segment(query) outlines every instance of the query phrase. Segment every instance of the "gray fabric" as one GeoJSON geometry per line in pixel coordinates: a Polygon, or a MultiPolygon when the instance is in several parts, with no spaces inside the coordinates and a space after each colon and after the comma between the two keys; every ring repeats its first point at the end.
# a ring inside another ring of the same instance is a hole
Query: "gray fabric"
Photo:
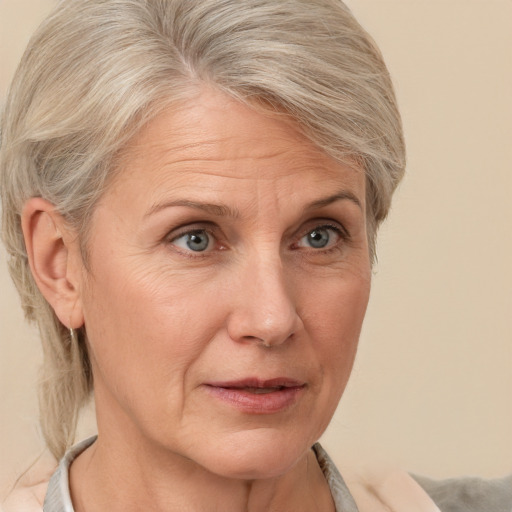
{"type": "Polygon", "coordinates": [[[320,466],[330,488],[334,503],[336,508],[336,512],[358,512],[358,508],[345,483],[334,463],[318,442],[313,447],[313,448],[320,466]]]}
{"type": "Polygon", "coordinates": [[[49,482],[48,487],[43,506],[43,512],[74,512],[71,500],[69,488],[69,468],[72,462],[77,456],[95,442],[96,435],[79,443],[69,450],[60,462],[58,467],[52,476],[49,482]]]}
{"type": "MultiPolygon", "coordinates": [[[[70,466],[73,460],[96,440],[96,437],[92,437],[74,446],[65,456],[61,461],[57,469],[51,478],[49,484],[43,507],[43,512],[74,512],[70,496],[68,475],[70,466]]],[[[357,507],[346,485],[334,464],[322,447],[317,443],[313,448],[320,466],[330,487],[333,498],[336,508],[336,512],[358,512],[357,507]]]]}
{"type": "Polygon", "coordinates": [[[512,475],[501,479],[489,480],[478,478],[470,478],[450,479],[439,481],[413,475],[415,479],[429,495],[442,512],[512,512],[512,475]]]}

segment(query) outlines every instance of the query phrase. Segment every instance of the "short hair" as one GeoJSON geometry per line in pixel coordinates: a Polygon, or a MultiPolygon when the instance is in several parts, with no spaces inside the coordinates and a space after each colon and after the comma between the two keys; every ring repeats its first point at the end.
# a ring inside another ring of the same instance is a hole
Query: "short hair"
{"type": "Polygon", "coordinates": [[[368,233],[370,253],[373,262],[376,230],[388,213],[393,193],[405,170],[405,153],[401,122],[390,77],[377,46],[341,0],[61,0],[32,38],[15,75],[2,119],[0,159],[2,212],[2,237],[7,248],[10,273],[20,294],[26,317],[38,323],[43,345],[43,373],[40,385],[41,428],[49,449],[59,459],[74,440],[78,413],[92,393],[93,383],[87,351],[85,328],[79,330],[76,344],[39,291],[30,272],[20,221],[23,204],[33,196],[49,200],[79,234],[82,246],[86,248],[87,230],[93,209],[115,170],[115,157],[131,137],[165,108],[191,99],[199,84],[209,85],[246,104],[291,116],[313,143],[339,161],[356,161],[366,175],[368,233]]]}

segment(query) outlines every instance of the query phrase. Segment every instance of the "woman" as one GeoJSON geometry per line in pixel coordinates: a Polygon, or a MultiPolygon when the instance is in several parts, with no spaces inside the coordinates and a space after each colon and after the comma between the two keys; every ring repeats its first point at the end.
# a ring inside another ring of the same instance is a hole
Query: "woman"
{"type": "MultiPolygon", "coordinates": [[[[392,194],[403,174],[405,160],[401,125],[389,76],[377,48],[343,4],[336,1],[128,0],[62,1],[34,37],[15,77],[3,121],[1,150],[3,238],[10,257],[10,268],[28,318],[39,325],[45,356],[40,398],[42,429],[49,449],[61,463],[27,500],[26,494],[11,501],[11,509],[55,511],[134,510],[338,510],[357,510],[353,497],[317,440],[327,426],[348,380],[368,299],[376,231],[389,209],[392,194]],[[94,391],[98,436],[72,448],[78,413],[94,391]]],[[[397,486],[412,492],[411,501],[429,511],[437,508],[408,478],[397,486]]],[[[351,488],[361,506],[376,507],[375,496],[357,485],[351,488]]]]}

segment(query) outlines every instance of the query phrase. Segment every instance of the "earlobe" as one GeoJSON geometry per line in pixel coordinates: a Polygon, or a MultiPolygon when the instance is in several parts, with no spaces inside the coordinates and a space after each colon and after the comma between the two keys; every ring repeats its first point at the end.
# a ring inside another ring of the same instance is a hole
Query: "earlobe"
{"type": "Polygon", "coordinates": [[[80,283],[79,266],[80,256],[76,240],[76,236],[72,236],[63,218],[51,203],[41,198],[31,198],[25,204],[22,214],[22,225],[29,264],[37,286],[45,298],[52,307],[60,321],[69,328],[77,328],[83,326],[83,315],[80,298],[80,283]]]}

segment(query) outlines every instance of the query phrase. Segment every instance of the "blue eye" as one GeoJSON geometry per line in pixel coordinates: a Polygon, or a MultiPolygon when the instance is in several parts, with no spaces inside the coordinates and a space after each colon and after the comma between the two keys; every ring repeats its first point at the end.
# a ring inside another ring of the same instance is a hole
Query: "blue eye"
{"type": "Polygon", "coordinates": [[[210,248],[210,244],[211,240],[209,234],[204,230],[196,230],[184,234],[172,240],[173,244],[182,249],[189,250],[196,252],[205,252],[210,248]]]}
{"type": "Polygon", "coordinates": [[[340,236],[339,232],[335,228],[327,226],[319,226],[302,237],[299,243],[299,245],[303,247],[305,246],[310,247],[316,249],[323,249],[328,247],[334,244],[339,240],[340,236]]]}

